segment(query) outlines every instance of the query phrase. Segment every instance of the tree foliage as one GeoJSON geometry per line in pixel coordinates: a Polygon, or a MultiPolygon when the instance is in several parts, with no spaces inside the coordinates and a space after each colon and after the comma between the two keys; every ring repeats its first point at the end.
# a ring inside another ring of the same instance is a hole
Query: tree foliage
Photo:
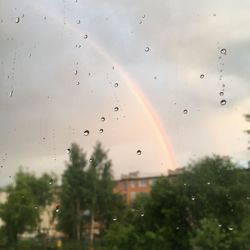
{"type": "Polygon", "coordinates": [[[39,228],[40,218],[40,213],[44,208],[44,207],[52,202],[53,196],[51,190],[51,185],[49,181],[52,177],[47,174],[45,174],[40,177],[37,177],[32,174],[19,169],[15,176],[15,180],[13,185],[8,186],[7,190],[7,199],[6,203],[0,205],[0,216],[4,223],[3,230],[8,245],[16,245],[18,240],[18,236],[26,232],[31,232],[39,228]]]}
{"type": "Polygon", "coordinates": [[[136,200],[134,207],[118,222],[113,224],[107,234],[107,244],[109,249],[153,250],[168,249],[174,250],[180,249],[184,250],[199,249],[240,249],[245,250],[250,249],[250,245],[248,239],[250,231],[250,224],[248,223],[250,214],[249,194],[250,186],[250,174],[248,170],[241,169],[227,157],[212,156],[204,158],[190,164],[184,173],[171,177],[163,177],[154,185],[150,195],[147,198],[136,200]],[[143,216],[140,215],[143,208],[143,216]]]}

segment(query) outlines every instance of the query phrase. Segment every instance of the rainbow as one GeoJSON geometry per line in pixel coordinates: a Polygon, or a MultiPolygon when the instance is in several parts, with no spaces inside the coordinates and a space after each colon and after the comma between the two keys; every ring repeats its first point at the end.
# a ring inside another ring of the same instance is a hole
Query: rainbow
{"type": "MultiPolygon", "coordinates": [[[[135,80],[132,79],[129,74],[124,67],[117,62],[106,49],[98,44],[92,37],[88,35],[88,39],[87,40],[89,45],[103,57],[110,65],[114,66],[124,81],[125,81],[133,95],[137,100],[140,104],[144,112],[148,118],[152,125],[157,135],[165,156],[166,156],[167,163],[168,169],[176,169],[177,167],[176,161],[173,149],[170,143],[164,128],[160,119],[153,107],[142,91],[139,87],[135,80]]],[[[47,9],[45,10],[42,6],[38,6],[38,10],[46,13],[46,16],[50,16],[52,18],[58,23],[62,22],[62,25],[64,25],[64,20],[54,14],[49,13],[47,9]]],[[[64,26],[72,31],[78,33],[82,36],[83,32],[73,23],[67,22],[68,23],[64,26]]]]}

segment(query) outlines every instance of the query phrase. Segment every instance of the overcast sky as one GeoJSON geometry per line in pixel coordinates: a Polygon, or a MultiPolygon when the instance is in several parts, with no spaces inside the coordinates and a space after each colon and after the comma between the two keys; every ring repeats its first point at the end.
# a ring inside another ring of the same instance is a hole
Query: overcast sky
{"type": "Polygon", "coordinates": [[[250,5],[250,1],[222,1],[140,0],[136,1],[128,0],[46,0],[40,1],[24,0],[0,1],[0,162],[0,187],[12,181],[13,175],[21,165],[36,173],[49,172],[54,171],[60,175],[65,168],[65,162],[68,158],[67,149],[72,142],[77,142],[82,148],[90,153],[96,141],[101,141],[112,159],[115,176],[119,177],[121,173],[138,170],[145,174],[166,173],[169,167],[169,158],[162,146],[162,141],[144,107],[132,91],[131,86],[121,74],[121,70],[130,76],[146,97],[154,109],[161,122],[173,150],[178,167],[183,166],[193,159],[214,153],[231,156],[236,161],[246,164],[250,154],[247,150],[248,137],[244,132],[249,126],[242,115],[250,111],[250,5]],[[91,131],[87,137],[82,133],[86,130],[91,131]],[[142,155],[137,155],[138,148],[142,151],[142,155]],[[222,48],[226,48],[226,54],[221,53],[222,48]],[[226,105],[219,104],[224,98],[226,105]],[[100,121],[102,116],[106,118],[105,122],[100,121]],[[119,107],[119,111],[114,111],[115,106],[119,107]],[[103,133],[99,134],[99,129],[104,129],[103,133]],[[113,86],[117,81],[118,87],[113,86]]]}

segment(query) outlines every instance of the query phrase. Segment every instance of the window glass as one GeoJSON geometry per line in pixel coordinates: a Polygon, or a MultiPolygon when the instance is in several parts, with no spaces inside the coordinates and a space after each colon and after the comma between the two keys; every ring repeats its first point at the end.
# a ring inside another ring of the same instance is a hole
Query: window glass
{"type": "Polygon", "coordinates": [[[250,1],[214,0],[207,1],[183,0],[53,0],[0,0],[0,249],[100,249],[105,250],[186,249],[233,249],[250,250],[250,245],[250,93],[250,1]]]}

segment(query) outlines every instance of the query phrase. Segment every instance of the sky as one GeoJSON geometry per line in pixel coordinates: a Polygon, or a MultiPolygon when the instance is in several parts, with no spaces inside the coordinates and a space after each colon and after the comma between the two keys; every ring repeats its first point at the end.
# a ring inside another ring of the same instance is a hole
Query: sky
{"type": "Polygon", "coordinates": [[[65,170],[65,163],[69,156],[67,150],[72,142],[76,142],[90,155],[96,142],[100,140],[112,159],[115,178],[119,178],[122,173],[139,170],[142,175],[166,174],[168,170],[184,166],[192,160],[212,154],[228,155],[245,167],[249,159],[248,136],[243,132],[250,127],[242,116],[250,111],[250,31],[250,1],[229,1],[137,0],[106,1],[90,0],[36,0],[10,1],[0,0],[0,177],[0,186],[12,183],[14,174],[20,166],[37,174],[53,171],[59,175],[65,170]],[[89,130],[89,136],[84,135],[84,130],[89,130]],[[105,117],[105,121],[101,121],[101,117],[105,117]],[[141,149],[141,155],[136,154],[141,149]]]}

